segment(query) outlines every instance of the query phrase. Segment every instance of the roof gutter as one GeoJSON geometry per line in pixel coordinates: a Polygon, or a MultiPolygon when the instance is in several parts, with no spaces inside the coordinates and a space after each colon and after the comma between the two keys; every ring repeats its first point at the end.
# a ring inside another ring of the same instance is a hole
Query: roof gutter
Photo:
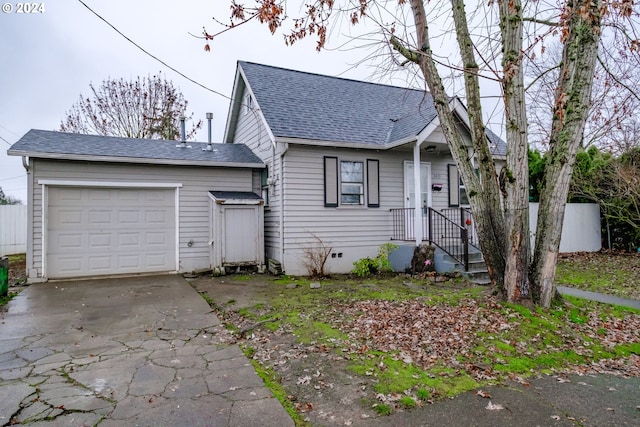
{"type": "Polygon", "coordinates": [[[147,164],[172,165],[198,166],[221,167],[254,168],[259,169],[266,168],[262,162],[258,163],[217,162],[197,160],[162,159],[130,157],[97,156],[89,155],[54,153],[42,153],[11,150],[7,154],[17,156],[19,155],[25,157],[59,160],[67,160],[90,161],[101,162],[124,163],[147,164]]]}
{"type": "Polygon", "coordinates": [[[21,158],[22,158],[22,164],[28,175],[29,171],[30,173],[30,168],[28,162],[28,157],[23,155],[21,158]]]}
{"type": "Polygon", "coordinates": [[[400,140],[389,143],[381,144],[356,143],[352,142],[330,141],[307,139],[301,138],[277,137],[275,141],[280,143],[328,147],[337,148],[347,148],[371,150],[386,150],[409,143],[416,141],[417,136],[412,136],[400,140]]]}

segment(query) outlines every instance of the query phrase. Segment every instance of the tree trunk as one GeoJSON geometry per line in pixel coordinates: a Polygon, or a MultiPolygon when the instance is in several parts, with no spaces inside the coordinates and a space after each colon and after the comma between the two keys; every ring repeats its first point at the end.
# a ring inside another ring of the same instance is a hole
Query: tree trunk
{"type": "Polygon", "coordinates": [[[411,0],[411,6],[415,24],[417,40],[420,47],[419,52],[400,45],[398,40],[392,39],[392,43],[397,50],[410,60],[418,64],[424,76],[434,101],[441,127],[466,187],[475,221],[481,247],[493,285],[503,289],[504,271],[505,226],[500,201],[500,194],[493,160],[482,120],[479,86],[477,74],[477,66],[473,57],[473,45],[466,26],[466,18],[462,1],[452,0],[452,6],[460,21],[464,22],[464,26],[456,25],[458,41],[462,51],[468,60],[465,65],[465,83],[473,148],[479,163],[479,176],[476,174],[469,155],[469,147],[465,143],[458,131],[456,120],[450,106],[449,99],[433,59],[430,42],[423,0],[411,0]]]}
{"type": "Polygon", "coordinates": [[[505,299],[510,302],[515,302],[524,297],[528,297],[528,268],[530,248],[529,227],[529,214],[528,141],[528,128],[526,112],[522,62],[523,24],[521,13],[522,7],[520,0],[499,0],[499,9],[503,51],[502,60],[503,72],[502,85],[506,120],[507,164],[500,175],[501,185],[504,190],[504,199],[505,219],[507,230],[507,239],[505,275],[505,299]]]}
{"type": "Polygon", "coordinates": [[[544,178],[541,192],[534,255],[530,271],[530,280],[534,301],[544,307],[549,307],[556,292],[555,282],[555,268],[562,230],[566,201],[577,150],[581,142],[587,117],[601,31],[601,0],[575,0],[568,11],[564,29],[566,38],[563,51],[563,61],[555,97],[555,104],[544,178]]]}

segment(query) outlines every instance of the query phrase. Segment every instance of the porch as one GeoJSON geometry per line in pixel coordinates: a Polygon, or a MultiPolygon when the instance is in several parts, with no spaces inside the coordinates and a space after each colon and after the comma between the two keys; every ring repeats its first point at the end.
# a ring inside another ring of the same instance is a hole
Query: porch
{"type": "Polygon", "coordinates": [[[476,231],[474,225],[473,215],[469,209],[464,207],[456,208],[448,208],[437,210],[430,207],[425,207],[418,210],[420,217],[416,220],[416,208],[398,208],[390,209],[392,220],[392,241],[423,242],[433,245],[462,267],[465,272],[475,271],[483,268],[484,262],[480,250],[476,231]],[[421,236],[416,234],[416,229],[421,231],[421,236]]]}

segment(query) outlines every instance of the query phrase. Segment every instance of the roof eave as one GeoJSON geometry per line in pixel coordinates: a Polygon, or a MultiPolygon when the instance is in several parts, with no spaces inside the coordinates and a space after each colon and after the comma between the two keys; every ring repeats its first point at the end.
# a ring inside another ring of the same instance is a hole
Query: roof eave
{"type": "Polygon", "coordinates": [[[224,134],[222,142],[227,143],[231,143],[235,136],[235,131],[241,105],[241,96],[242,90],[240,86],[243,82],[243,78],[241,77],[239,63],[236,68],[236,73],[234,81],[233,89],[226,121],[224,134]]]}
{"type": "Polygon", "coordinates": [[[102,156],[58,153],[45,153],[10,149],[7,153],[13,156],[24,156],[32,158],[39,158],[53,160],[65,160],[86,161],[119,163],[149,164],[168,165],[191,166],[221,167],[250,168],[260,169],[266,166],[262,163],[228,162],[198,160],[166,159],[152,159],[133,157],[102,156]]]}
{"type": "Polygon", "coordinates": [[[339,141],[316,140],[303,138],[283,137],[276,137],[276,142],[281,143],[304,145],[319,146],[327,147],[348,148],[382,150],[387,149],[385,145],[365,143],[359,143],[339,141]]]}

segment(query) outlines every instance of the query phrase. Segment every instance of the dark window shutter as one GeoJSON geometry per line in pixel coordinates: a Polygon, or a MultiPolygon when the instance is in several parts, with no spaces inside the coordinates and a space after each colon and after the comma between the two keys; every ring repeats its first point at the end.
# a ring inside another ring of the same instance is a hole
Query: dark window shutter
{"type": "Polygon", "coordinates": [[[449,207],[455,207],[459,206],[460,202],[460,188],[458,172],[457,166],[449,163],[448,168],[448,181],[449,203],[449,207]]]}
{"type": "Polygon", "coordinates": [[[338,161],[337,157],[324,157],[324,207],[338,207],[338,161]]]}
{"type": "Polygon", "coordinates": [[[379,186],[379,161],[375,160],[367,159],[367,193],[368,207],[373,207],[375,208],[380,207],[379,186]]]}

